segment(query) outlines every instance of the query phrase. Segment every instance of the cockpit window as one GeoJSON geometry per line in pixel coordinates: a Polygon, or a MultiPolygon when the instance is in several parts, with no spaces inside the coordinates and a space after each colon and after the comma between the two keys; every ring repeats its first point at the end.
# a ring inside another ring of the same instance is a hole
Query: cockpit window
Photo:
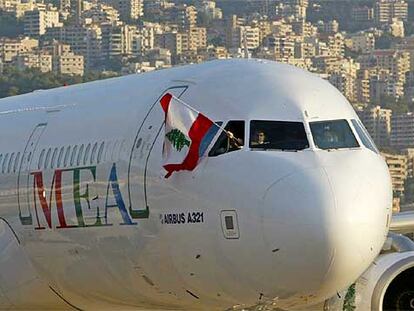
{"type": "Polygon", "coordinates": [[[365,147],[378,154],[379,152],[374,143],[370,137],[366,129],[361,123],[361,122],[354,119],[351,120],[351,121],[362,143],[365,147]]]}
{"type": "Polygon", "coordinates": [[[311,122],[310,127],[316,147],[326,150],[327,149],[332,149],[351,148],[360,147],[347,121],[345,120],[332,120],[330,121],[325,121],[311,122]]]}
{"type": "Polygon", "coordinates": [[[244,121],[229,121],[224,129],[227,131],[222,131],[219,137],[210,151],[209,154],[210,157],[213,157],[230,152],[239,150],[243,147],[244,143],[245,123],[244,121]]]}
{"type": "Polygon", "coordinates": [[[250,147],[256,149],[267,149],[295,151],[306,149],[309,145],[303,123],[299,122],[279,121],[271,121],[253,120],[250,124],[250,147]]]}

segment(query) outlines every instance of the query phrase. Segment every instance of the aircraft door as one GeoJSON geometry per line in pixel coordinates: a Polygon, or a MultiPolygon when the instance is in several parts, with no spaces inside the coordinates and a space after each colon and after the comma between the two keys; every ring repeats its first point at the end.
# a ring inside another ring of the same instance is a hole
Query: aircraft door
{"type": "Polygon", "coordinates": [[[33,163],[32,165],[35,150],[41,137],[48,123],[39,123],[35,128],[30,136],[23,153],[18,175],[17,184],[18,197],[19,217],[23,225],[32,225],[32,216],[30,206],[30,196],[32,195],[31,188],[29,184],[30,178],[30,171],[33,167],[33,163]]]}
{"type": "Polygon", "coordinates": [[[163,128],[164,122],[164,113],[159,103],[160,99],[167,93],[170,93],[177,97],[181,97],[189,86],[175,86],[169,88],[162,93],[151,106],[144,119],[140,125],[136,135],[130,156],[128,171],[128,186],[129,210],[132,217],[136,219],[149,217],[149,208],[147,200],[147,186],[148,180],[147,175],[148,163],[151,152],[158,137],[163,128]]]}

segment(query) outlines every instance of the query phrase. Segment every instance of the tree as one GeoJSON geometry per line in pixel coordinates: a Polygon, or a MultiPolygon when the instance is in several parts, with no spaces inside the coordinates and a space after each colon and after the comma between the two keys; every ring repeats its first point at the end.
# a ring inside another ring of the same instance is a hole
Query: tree
{"type": "Polygon", "coordinates": [[[347,57],[355,59],[362,54],[362,51],[360,50],[358,51],[354,51],[352,50],[346,46],[345,47],[344,51],[345,53],[345,57],[347,57]]]}
{"type": "Polygon", "coordinates": [[[223,46],[225,45],[225,41],[222,36],[218,36],[211,38],[208,43],[213,45],[217,47],[218,46],[223,46]]]}
{"type": "Polygon", "coordinates": [[[394,38],[390,33],[384,33],[383,35],[376,39],[375,44],[375,48],[378,49],[389,49],[391,46],[392,42],[394,38]]]}
{"type": "Polygon", "coordinates": [[[96,80],[109,78],[114,76],[114,74],[108,75],[101,73],[89,72],[82,77],[78,76],[60,75],[52,73],[43,73],[36,69],[27,69],[24,71],[19,71],[12,67],[6,67],[0,78],[0,98],[10,96],[26,93],[41,89],[48,89],[67,85],[71,85],[96,80]]]}
{"type": "Polygon", "coordinates": [[[6,95],[10,96],[14,96],[19,94],[19,88],[15,86],[11,86],[8,91],[8,94],[6,95]]]}
{"type": "Polygon", "coordinates": [[[392,109],[393,113],[404,113],[409,111],[409,103],[406,98],[402,98],[396,99],[395,97],[388,95],[381,95],[379,104],[383,107],[388,109],[392,109]]]}

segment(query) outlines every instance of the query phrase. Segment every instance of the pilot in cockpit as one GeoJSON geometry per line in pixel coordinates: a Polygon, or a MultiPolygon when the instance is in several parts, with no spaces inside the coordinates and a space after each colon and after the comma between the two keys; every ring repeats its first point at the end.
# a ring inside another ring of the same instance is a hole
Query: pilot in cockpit
{"type": "Polygon", "coordinates": [[[251,145],[254,146],[263,145],[269,143],[266,140],[266,136],[264,131],[262,130],[257,130],[255,134],[255,140],[252,140],[251,145]]]}
{"type": "Polygon", "coordinates": [[[235,137],[233,133],[231,131],[227,131],[227,135],[229,139],[229,144],[230,149],[234,148],[238,149],[242,148],[242,147],[244,143],[242,139],[235,137]]]}

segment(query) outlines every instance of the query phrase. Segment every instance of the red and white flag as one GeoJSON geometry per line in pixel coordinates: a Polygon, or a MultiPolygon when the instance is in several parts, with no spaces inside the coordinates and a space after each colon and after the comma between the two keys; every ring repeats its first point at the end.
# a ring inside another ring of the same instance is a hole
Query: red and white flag
{"type": "Polygon", "coordinates": [[[205,116],[191,108],[176,98],[172,94],[168,93],[161,98],[160,103],[165,113],[165,135],[163,156],[164,164],[163,166],[167,172],[165,178],[170,177],[173,172],[183,170],[194,170],[217,132],[219,128],[215,123],[205,116]]]}

